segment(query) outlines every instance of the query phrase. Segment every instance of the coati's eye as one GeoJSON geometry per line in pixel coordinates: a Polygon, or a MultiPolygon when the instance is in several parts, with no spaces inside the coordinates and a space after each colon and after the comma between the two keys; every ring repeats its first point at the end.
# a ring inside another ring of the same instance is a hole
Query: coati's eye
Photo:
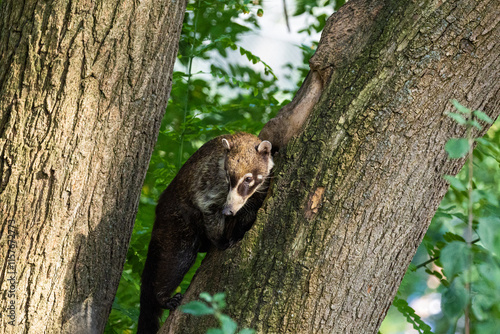
{"type": "Polygon", "coordinates": [[[248,188],[249,187],[253,186],[254,184],[253,174],[251,173],[246,173],[240,180],[240,181],[243,186],[248,188]]]}

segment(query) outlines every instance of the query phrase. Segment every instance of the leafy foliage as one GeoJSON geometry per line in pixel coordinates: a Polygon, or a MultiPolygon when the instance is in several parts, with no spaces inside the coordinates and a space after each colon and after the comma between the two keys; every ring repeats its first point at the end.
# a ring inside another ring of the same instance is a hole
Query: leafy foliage
{"type": "Polygon", "coordinates": [[[393,304],[398,310],[402,314],[406,317],[408,323],[412,324],[414,329],[416,329],[419,333],[423,334],[427,334],[432,333],[430,327],[426,323],[422,321],[420,317],[416,314],[414,309],[409,306],[406,300],[395,297],[393,304]]]}
{"type": "Polygon", "coordinates": [[[213,315],[218,321],[221,328],[209,328],[206,333],[209,334],[252,334],[256,332],[252,329],[244,328],[237,332],[238,325],[232,318],[221,312],[226,307],[225,294],[223,293],[218,293],[212,296],[208,293],[204,292],[200,294],[201,301],[198,300],[192,301],[180,307],[182,312],[196,316],[213,315]]]}

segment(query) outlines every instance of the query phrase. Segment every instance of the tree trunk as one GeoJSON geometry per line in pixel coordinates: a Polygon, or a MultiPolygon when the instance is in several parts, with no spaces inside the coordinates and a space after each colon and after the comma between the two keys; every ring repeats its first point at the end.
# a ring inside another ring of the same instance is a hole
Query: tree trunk
{"type": "MultiPolygon", "coordinates": [[[[226,292],[228,296],[228,312],[240,325],[256,329],[258,333],[376,333],[391,303],[406,270],[448,186],[442,175],[457,174],[465,160],[449,160],[443,148],[448,138],[464,136],[466,131],[445,115],[453,109],[449,99],[455,98],[471,108],[483,110],[494,119],[498,116],[500,99],[499,60],[499,2],[483,0],[413,1],[352,0],[329,19],[316,53],[310,62],[311,68],[322,80],[322,93],[302,134],[289,142],[285,152],[280,151],[270,196],[261,211],[255,225],[247,234],[239,246],[225,252],[211,252],[201,266],[184,300],[196,299],[200,292],[226,292]]],[[[176,310],[163,326],[163,333],[203,333],[214,321],[209,317],[187,316],[176,310]]],[[[486,129],[473,135],[481,136],[486,129]]]]}
{"type": "Polygon", "coordinates": [[[187,1],[132,1],[128,0],[86,1],[34,1],[2,0],[0,12],[0,160],[1,271],[0,278],[2,294],[0,305],[2,312],[0,327],[8,333],[94,333],[103,331],[120,278],[136,213],[140,191],[171,88],[171,76],[187,1]]]}

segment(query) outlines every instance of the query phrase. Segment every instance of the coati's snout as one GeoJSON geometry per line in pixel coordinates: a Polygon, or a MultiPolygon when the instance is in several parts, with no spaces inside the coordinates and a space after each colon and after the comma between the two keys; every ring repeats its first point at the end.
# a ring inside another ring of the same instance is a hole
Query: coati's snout
{"type": "Polygon", "coordinates": [[[271,152],[272,146],[269,141],[262,141],[257,144],[253,143],[231,142],[224,138],[222,143],[227,152],[225,166],[227,177],[229,184],[229,189],[226,201],[223,207],[222,213],[227,216],[234,215],[244,206],[246,202],[263,183],[268,176],[274,164],[272,159],[271,152]]]}
{"type": "MultiPolygon", "coordinates": [[[[246,201],[249,195],[246,196],[245,195],[248,191],[245,186],[241,187],[241,183],[235,188],[230,188],[225,205],[224,205],[222,213],[227,216],[234,215],[242,208],[246,201]],[[241,194],[238,190],[242,190],[241,194]]],[[[252,191],[250,195],[254,192],[252,191]]]]}
{"type": "Polygon", "coordinates": [[[222,212],[223,214],[224,215],[229,216],[233,216],[237,212],[233,207],[225,205],[222,212]]]}

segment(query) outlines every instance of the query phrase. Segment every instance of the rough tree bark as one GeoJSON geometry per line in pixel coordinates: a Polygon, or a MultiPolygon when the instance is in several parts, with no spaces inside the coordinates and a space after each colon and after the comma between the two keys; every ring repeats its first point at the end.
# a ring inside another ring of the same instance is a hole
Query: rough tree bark
{"type": "Polygon", "coordinates": [[[171,76],[187,1],[134,1],[130,0],[82,1],[66,1],[2,0],[0,12],[0,214],[2,223],[0,233],[1,328],[8,333],[95,333],[103,331],[121,274],[137,208],[140,191],[171,88],[171,76]]]}
{"type": "MultiPolygon", "coordinates": [[[[270,196],[260,213],[257,221],[238,247],[227,251],[210,253],[202,264],[185,297],[185,301],[195,299],[202,290],[212,293],[224,291],[228,294],[228,312],[239,324],[257,329],[258,333],[376,333],[391,303],[406,269],[425,233],[431,218],[447,188],[443,175],[457,173],[465,161],[448,159],[443,147],[449,137],[464,136],[465,131],[444,114],[453,110],[450,99],[455,98],[471,108],[483,110],[495,119],[500,112],[499,47],[500,2],[484,0],[414,1],[387,0],[352,0],[329,19],[316,53],[310,62],[311,72],[300,94],[300,99],[314,91],[315,77],[321,79],[321,93],[303,133],[289,142],[285,152],[280,152],[270,196]]],[[[177,311],[166,321],[162,333],[202,333],[213,323],[210,317],[192,317],[177,311]]],[[[272,138],[283,124],[275,120],[262,134],[262,138],[272,138]]],[[[291,108],[302,112],[301,102],[291,108]]],[[[473,135],[481,136],[486,129],[473,135]]],[[[310,95],[305,101],[315,100],[310,95]]]]}

